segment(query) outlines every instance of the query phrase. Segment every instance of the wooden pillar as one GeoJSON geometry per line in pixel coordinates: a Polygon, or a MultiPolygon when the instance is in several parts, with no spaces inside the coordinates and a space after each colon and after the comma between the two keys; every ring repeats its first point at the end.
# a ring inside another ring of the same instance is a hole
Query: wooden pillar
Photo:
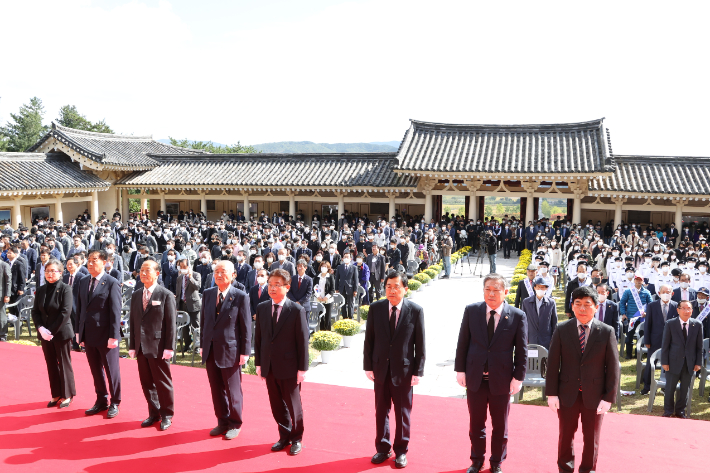
{"type": "Polygon", "coordinates": [[[615,204],[614,221],[614,228],[621,223],[622,219],[622,204],[627,200],[620,197],[617,198],[613,198],[612,200],[615,204]]]}
{"type": "Polygon", "coordinates": [[[56,197],[55,208],[55,222],[60,222],[64,223],[63,214],[62,204],[62,200],[63,194],[56,194],[55,197],[56,197]]]}
{"type": "Polygon", "coordinates": [[[342,229],[337,226],[337,224],[340,219],[341,215],[345,213],[345,207],[344,198],[345,192],[336,191],[335,194],[338,200],[337,202],[338,208],[337,214],[335,219],[336,227],[338,230],[342,229]]]}
{"type": "Polygon", "coordinates": [[[675,226],[678,232],[679,236],[676,240],[676,248],[680,243],[681,239],[680,236],[683,228],[682,213],[684,204],[682,200],[679,199],[675,201],[676,206],[675,213],[675,226]]]}
{"type": "Polygon", "coordinates": [[[535,200],[533,195],[530,191],[526,198],[526,220],[525,224],[527,225],[527,222],[535,219],[535,206],[534,208],[535,200]]]}
{"type": "Polygon", "coordinates": [[[522,222],[523,226],[527,226],[527,197],[521,197],[520,200],[520,221],[522,222]]]}
{"type": "Polygon", "coordinates": [[[243,191],[242,193],[243,197],[243,201],[244,209],[243,214],[247,223],[250,219],[250,209],[249,192],[243,191]]]}
{"type": "Polygon", "coordinates": [[[13,198],[13,204],[12,223],[12,227],[16,229],[18,228],[22,221],[20,201],[22,199],[21,195],[13,198]]]}
{"type": "Polygon", "coordinates": [[[396,212],[395,198],[396,194],[394,193],[388,193],[388,211],[390,220],[393,218],[396,212]]]}
{"type": "Polygon", "coordinates": [[[166,199],[165,194],[166,193],[162,192],[160,194],[160,199],[161,211],[165,214],[167,211],[166,199]]]}
{"type": "Polygon", "coordinates": [[[289,218],[292,218],[291,217],[295,220],[296,213],[296,209],[295,192],[289,191],[287,194],[289,198],[289,218]]]}
{"type": "Polygon", "coordinates": [[[567,207],[566,220],[571,221],[572,219],[573,211],[573,207],[574,203],[573,199],[567,199],[567,207]]]}
{"type": "Polygon", "coordinates": [[[539,218],[539,199],[538,197],[534,197],[533,200],[533,207],[534,211],[533,212],[534,216],[534,220],[538,220],[539,218]]]}
{"type": "Polygon", "coordinates": [[[127,188],[121,189],[122,195],[122,207],[121,211],[122,215],[122,222],[125,223],[128,221],[130,213],[129,193],[127,188]]]}
{"type": "Polygon", "coordinates": [[[464,216],[465,220],[467,220],[471,217],[472,213],[470,207],[473,200],[475,203],[475,197],[474,199],[470,198],[472,197],[468,195],[466,197],[465,195],[464,216]]]}
{"type": "Polygon", "coordinates": [[[573,206],[572,222],[574,223],[581,224],[581,206],[582,194],[575,194],[573,206]]]}
{"type": "Polygon", "coordinates": [[[207,204],[206,193],[202,192],[201,194],[200,192],[201,207],[201,211],[205,216],[206,218],[207,214],[207,204]]]}
{"type": "Polygon", "coordinates": [[[485,213],[485,196],[480,196],[476,198],[478,201],[477,218],[482,222],[484,221],[485,213]]]}
{"type": "Polygon", "coordinates": [[[99,209],[98,195],[98,191],[93,191],[91,195],[92,209],[92,216],[94,223],[98,220],[100,216],[99,209]]]}

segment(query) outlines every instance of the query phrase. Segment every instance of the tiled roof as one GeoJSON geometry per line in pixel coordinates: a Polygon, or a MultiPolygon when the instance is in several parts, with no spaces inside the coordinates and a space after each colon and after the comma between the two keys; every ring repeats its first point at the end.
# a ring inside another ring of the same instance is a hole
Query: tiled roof
{"type": "Polygon", "coordinates": [[[0,192],[51,189],[94,189],[99,190],[110,187],[110,184],[92,173],[81,170],[79,164],[72,162],[70,158],[61,153],[0,153],[0,192]]]}
{"type": "Polygon", "coordinates": [[[462,125],[433,123],[411,120],[411,126],[406,132],[398,153],[399,164],[398,169],[404,171],[410,170],[419,172],[502,173],[551,174],[612,172],[607,146],[608,142],[603,129],[603,119],[579,123],[539,125],[462,125]]]}
{"type": "Polygon", "coordinates": [[[613,159],[617,167],[612,176],[601,176],[589,181],[589,192],[626,192],[656,194],[701,195],[706,196],[710,195],[710,157],[667,157],[645,156],[623,156],[615,155],[613,159]]]}
{"type": "Polygon", "coordinates": [[[210,154],[199,156],[161,155],[151,155],[161,165],[149,171],[134,173],[121,179],[117,184],[136,185],[162,185],[173,186],[196,185],[249,186],[277,186],[366,187],[389,187],[415,189],[418,183],[418,177],[395,174],[393,170],[396,165],[396,153],[293,154],[262,154],[238,154],[224,155],[210,154]]]}
{"type": "Polygon", "coordinates": [[[142,169],[150,169],[157,165],[157,162],[147,155],[153,153],[190,154],[199,154],[203,151],[182,148],[169,145],[153,140],[151,136],[133,136],[91,132],[64,127],[52,122],[52,130],[27,151],[30,152],[39,149],[45,141],[52,137],[94,162],[110,167],[131,169],[135,170],[142,169]]]}

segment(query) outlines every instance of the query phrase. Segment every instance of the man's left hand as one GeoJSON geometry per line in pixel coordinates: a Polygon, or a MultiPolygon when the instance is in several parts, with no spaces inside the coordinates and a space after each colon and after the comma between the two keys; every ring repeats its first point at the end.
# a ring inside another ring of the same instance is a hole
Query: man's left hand
{"type": "Polygon", "coordinates": [[[514,377],[511,381],[510,386],[510,395],[513,395],[519,392],[522,386],[522,381],[518,380],[514,377]]]}
{"type": "Polygon", "coordinates": [[[109,338],[107,346],[108,349],[112,349],[118,347],[119,342],[118,341],[117,339],[109,338]]]}
{"type": "Polygon", "coordinates": [[[298,371],[297,378],[297,383],[301,383],[305,380],[306,372],[307,371],[298,371]]]}
{"type": "Polygon", "coordinates": [[[600,400],[600,402],[596,412],[598,414],[604,414],[610,409],[611,405],[611,403],[603,400],[600,400]]]}
{"type": "Polygon", "coordinates": [[[245,365],[248,361],[249,357],[249,355],[240,355],[239,365],[241,366],[245,365]]]}
{"type": "Polygon", "coordinates": [[[701,366],[697,365],[694,366],[694,371],[696,372],[700,370],[701,370],[701,366]]]}
{"type": "Polygon", "coordinates": [[[174,351],[165,349],[163,352],[162,359],[164,360],[168,360],[172,358],[174,354],[174,351]]]}
{"type": "Polygon", "coordinates": [[[411,385],[411,386],[415,386],[419,384],[420,379],[419,376],[412,376],[411,385]]]}

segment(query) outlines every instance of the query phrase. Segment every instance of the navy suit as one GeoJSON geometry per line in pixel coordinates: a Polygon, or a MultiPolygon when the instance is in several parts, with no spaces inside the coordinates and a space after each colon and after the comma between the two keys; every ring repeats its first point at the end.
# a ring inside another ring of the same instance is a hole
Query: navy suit
{"type": "MultiPolygon", "coordinates": [[[[72,295],[73,301],[71,319],[72,328],[76,332],[78,325],[77,304],[79,292],[79,282],[87,276],[79,271],[75,275],[72,287],[72,295]]],[[[70,278],[70,274],[65,271],[62,280],[65,284],[69,284],[70,278]]],[[[73,343],[74,348],[77,348],[76,341],[77,340],[73,339],[73,343]]]]}
{"type": "Polygon", "coordinates": [[[249,296],[244,292],[230,286],[221,307],[218,307],[219,287],[206,289],[203,294],[200,323],[201,333],[202,360],[206,365],[215,412],[219,426],[241,429],[242,421],[243,394],[241,384],[240,355],[249,355],[251,351],[251,325],[249,309],[249,296]]]}
{"type": "Polygon", "coordinates": [[[475,463],[483,462],[486,448],[485,429],[487,407],[490,411],[493,430],[491,444],[491,464],[499,464],[505,460],[507,455],[507,437],[510,396],[510,386],[512,379],[524,380],[527,366],[527,319],[524,312],[510,306],[507,302],[503,302],[499,322],[489,343],[487,325],[487,306],[484,301],[468,305],[465,309],[458,340],[455,362],[455,372],[466,374],[467,396],[470,418],[471,461],[475,463]],[[489,370],[488,381],[484,380],[483,372],[486,362],[489,370]]]}
{"type": "Polygon", "coordinates": [[[608,300],[604,302],[603,314],[604,318],[603,321],[605,324],[611,326],[614,332],[617,339],[618,340],[620,336],[620,326],[619,322],[620,318],[619,312],[618,305],[612,301],[608,300]]]}
{"type": "MultiPolygon", "coordinates": [[[[677,288],[673,290],[673,294],[672,295],[671,300],[677,303],[681,303],[681,298],[682,290],[681,288],[677,288]]],[[[697,291],[689,287],[687,290],[688,291],[689,301],[692,301],[697,299],[697,291]]]]}
{"type": "Polygon", "coordinates": [[[252,267],[249,264],[243,263],[240,265],[235,265],[235,272],[237,273],[236,280],[243,285],[248,290],[250,286],[247,283],[247,278],[248,274],[252,271],[252,267]]]}
{"type": "Polygon", "coordinates": [[[674,407],[673,399],[676,389],[665,389],[664,415],[670,415],[674,413],[678,416],[685,417],[685,411],[694,368],[697,365],[702,366],[703,330],[701,323],[691,317],[687,322],[687,342],[682,331],[682,319],[678,317],[667,322],[664,330],[661,351],[661,365],[668,365],[669,369],[666,374],[666,386],[675,386],[680,381],[680,390],[674,407]]]}
{"type": "Polygon", "coordinates": [[[305,275],[302,278],[300,289],[298,283],[299,279],[298,275],[291,279],[291,284],[287,296],[289,299],[300,304],[305,309],[307,317],[310,312],[311,306],[310,302],[313,291],[313,281],[309,276],[305,275]]]}
{"type": "Polygon", "coordinates": [[[79,336],[79,343],[84,342],[87,359],[91,370],[98,404],[105,405],[110,391],[110,404],[119,404],[121,400],[121,381],[119,363],[119,347],[108,349],[108,339],[121,340],[120,328],[122,300],[120,283],[105,273],[96,285],[91,298],[89,294],[89,286],[93,278],[89,276],[84,278],[79,282],[77,304],[78,326],[74,329],[79,336]],[[106,390],[106,378],[108,378],[109,390],[106,390]]]}
{"type": "Polygon", "coordinates": [[[250,304],[250,315],[255,316],[257,311],[257,307],[261,302],[270,301],[271,299],[268,293],[268,285],[265,285],[262,290],[261,297],[259,297],[259,288],[258,284],[252,287],[249,292],[250,304]]]}
{"type": "Polygon", "coordinates": [[[166,262],[162,264],[161,275],[163,279],[164,287],[168,289],[175,295],[176,291],[176,287],[177,279],[179,271],[175,263],[166,262]]]}
{"type": "Polygon", "coordinates": [[[335,290],[339,292],[345,299],[345,304],[342,309],[342,314],[343,318],[353,318],[353,303],[354,295],[357,291],[358,287],[358,273],[356,265],[351,263],[347,265],[341,263],[335,271],[334,279],[335,285],[335,290]]]}
{"type": "Polygon", "coordinates": [[[251,269],[248,273],[245,279],[244,284],[247,292],[249,292],[253,286],[258,285],[258,283],[256,280],[258,272],[256,269],[251,269]]]}
{"type": "Polygon", "coordinates": [[[646,387],[650,388],[651,376],[650,358],[655,351],[661,348],[663,338],[663,334],[666,323],[673,318],[678,317],[677,307],[677,303],[671,300],[669,303],[667,318],[663,318],[662,301],[659,299],[647,305],[644,327],[644,344],[651,347],[648,350],[648,355],[643,379],[646,387]]]}
{"type": "Polygon", "coordinates": [[[552,335],[557,325],[558,319],[555,302],[549,297],[543,296],[539,312],[537,308],[537,297],[533,296],[523,300],[522,309],[527,318],[528,334],[528,344],[535,344],[540,345],[549,350],[552,335]]]}

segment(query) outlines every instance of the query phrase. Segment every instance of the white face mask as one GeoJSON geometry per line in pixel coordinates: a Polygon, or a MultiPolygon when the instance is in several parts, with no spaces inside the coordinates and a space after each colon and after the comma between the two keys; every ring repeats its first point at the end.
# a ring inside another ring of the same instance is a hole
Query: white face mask
{"type": "Polygon", "coordinates": [[[209,262],[210,261],[206,258],[202,258],[201,260],[202,264],[208,264],[209,262]]]}
{"type": "Polygon", "coordinates": [[[544,290],[540,290],[536,289],[535,291],[536,295],[538,298],[542,298],[545,295],[546,291],[544,290]]]}
{"type": "Polygon", "coordinates": [[[261,262],[254,262],[254,269],[258,270],[262,268],[263,267],[263,263],[261,262]]]}
{"type": "Polygon", "coordinates": [[[329,251],[330,254],[334,254],[335,253],[335,249],[334,248],[330,248],[329,251]]]}
{"type": "Polygon", "coordinates": [[[278,260],[281,261],[282,261],[286,259],[286,255],[280,254],[282,255],[278,255],[278,260]]]}
{"type": "Polygon", "coordinates": [[[541,267],[540,270],[541,274],[546,274],[548,270],[546,267],[541,267]]]}
{"type": "Polygon", "coordinates": [[[108,249],[106,250],[107,254],[111,255],[114,254],[114,250],[112,249],[108,249]]]}
{"type": "Polygon", "coordinates": [[[682,282],[681,281],[680,286],[683,289],[687,289],[689,285],[690,284],[686,282],[682,282]]]}
{"type": "Polygon", "coordinates": [[[346,265],[350,263],[351,261],[351,259],[349,258],[345,258],[342,260],[343,264],[347,264],[346,265]]]}
{"type": "Polygon", "coordinates": [[[357,258],[356,262],[358,263],[362,263],[363,262],[362,258],[357,258]]]}
{"type": "Polygon", "coordinates": [[[606,301],[607,297],[607,295],[605,294],[598,294],[599,301],[600,303],[604,303],[606,301]]]}
{"type": "Polygon", "coordinates": [[[315,260],[318,262],[322,261],[322,256],[316,256],[315,260]]]}
{"type": "Polygon", "coordinates": [[[707,269],[706,267],[699,267],[699,272],[702,274],[706,273],[707,269]]]}
{"type": "Polygon", "coordinates": [[[668,302],[671,298],[671,294],[665,293],[664,294],[660,294],[660,297],[663,302],[668,302]]]}
{"type": "Polygon", "coordinates": [[[180,269],[180,272],[184,275],[188,274],[188,269],[180,269]]]}
{"type": "Polygon", "coordinates": [[[213,272],[215,270],[217,265],[216,264],[212,264],[211,267],[213,272]]]}
{"type": "Polygon", "coordinates": [[[184,248],[187,250],[191,250],[191,245],[190,247],[189,245],[184,248]]]}
{"type": "Polygon", "coordinates": [[[697,302],[700,304],[705,304],[707,302],[707,298],[705,297],[699,297],[698,295],[697,300],[697,302]]]}
{"type": "Polygon", "coordinates": [[[627,279],[631,280],[632,278],[633,280],[633,273],[627,273],[626,275],[627,279]]]}
{"type": "Polygon", "coordinates": [[[587,276],[586,273],[580,273],[582,274],[578,274],[578,277],[580,281],[585,281],[587,276]]]}
{"type": "Polygon", "coordinates": [[[321,273],[323,274],[327,273],[328,270],[326,266],[322,266],[324,267],[321,267],[321,273]]]}
{"type": "Polygon", "coordinates": [[[266,284],[267,278],[262,276],[258,277],[257,276],[257,281],[260,286],[264,286],[262,285],[266,284]]]}
{"type": "Polygon", "coordinates": [[[167,258],[169,262],[170,261],[171,262],[175,260],[175,256],[171,255],[170,254],[167,258]]]}

